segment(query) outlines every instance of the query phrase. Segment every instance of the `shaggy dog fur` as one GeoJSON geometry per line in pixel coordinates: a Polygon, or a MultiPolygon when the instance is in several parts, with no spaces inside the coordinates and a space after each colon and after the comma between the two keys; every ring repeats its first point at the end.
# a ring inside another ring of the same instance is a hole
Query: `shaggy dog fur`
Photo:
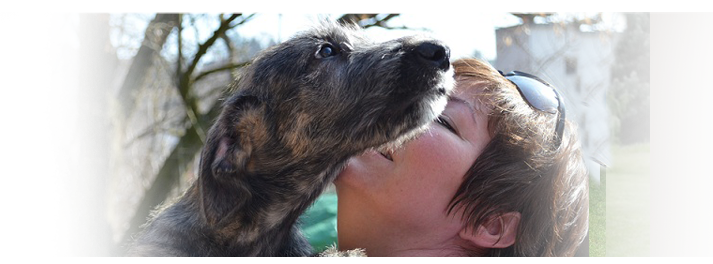
{"type": "Polygon", "coordinates": [[[448,48],[437,41],[420,37],[408,37],[377,44],[370,42],[356,27],[325,23],[263,52],[255,60],[238,82],[236,92],[224,102],[223,111],[211,129],[202,152],[197,180],[176,203],[167,207],[148,223],[128,252],[135,256],[306,256],[312,254],[310,246],[300,233],[296,225],[297,219],[344,167],[349,158],[370,149],[385,149],[413,136],[424,129],[444,108],[453,85],[453,73],[450,65],[448,48]]]}

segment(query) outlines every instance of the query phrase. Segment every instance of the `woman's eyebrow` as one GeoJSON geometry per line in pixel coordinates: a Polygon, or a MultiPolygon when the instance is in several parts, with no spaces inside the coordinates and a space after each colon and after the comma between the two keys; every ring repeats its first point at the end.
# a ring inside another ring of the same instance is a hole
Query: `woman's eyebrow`
{"type": "Polygon", "coordinates": [[[471,117],[474,123],[477,123],[476,118],[475,119],[476,112],[472,104],[469,102],[460,98],[452,96],[449,96],[449,102],[452,102],[462,104],[466,106],[469,109],[471,113],[471,117]]]}

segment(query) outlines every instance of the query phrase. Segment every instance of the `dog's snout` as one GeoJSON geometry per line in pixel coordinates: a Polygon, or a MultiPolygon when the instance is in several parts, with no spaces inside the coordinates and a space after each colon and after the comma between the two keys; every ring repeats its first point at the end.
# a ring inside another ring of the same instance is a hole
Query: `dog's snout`
{"type": "Polygon", "coordinates": [[[438,42],[434,41],[424,41],[417,46],[415,51],[424,62],[432,65],[440,69],[445,71],[449,69],[450,65],[450,51],[448,47],[438,42]]]}

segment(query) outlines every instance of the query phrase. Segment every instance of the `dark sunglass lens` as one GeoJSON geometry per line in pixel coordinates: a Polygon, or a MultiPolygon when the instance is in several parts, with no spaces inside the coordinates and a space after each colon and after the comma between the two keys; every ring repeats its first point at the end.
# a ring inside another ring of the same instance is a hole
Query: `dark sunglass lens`
{"type": "Polygon", "coordinates": [[[517,85],[526,101],[539,110],[551,113],[557,113],[558,104],[557,96],[553,89],[534,79],[528,77],[515,75],[516,76],[507,76],[507,78],[517,85]]]}
{"type": "Polygon", "coordinates": [[[499,73],[515,84],[523,97],[530,105],[538,110],[554,114],[557,113],[558,117],[555,130],[556,136],[554,145],[559,147],[562,139],[565,122],[565,107],[562,98],[560,98],[558,93],[546,82],[535,76],[526,73],[514,71],[504,75],[501,71],[499,73]]]}

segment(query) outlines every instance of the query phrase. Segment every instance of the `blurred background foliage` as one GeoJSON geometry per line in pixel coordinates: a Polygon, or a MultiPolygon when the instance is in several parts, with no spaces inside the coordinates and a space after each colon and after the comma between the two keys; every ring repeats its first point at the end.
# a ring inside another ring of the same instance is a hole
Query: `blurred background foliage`
{"type": "Polygon", "coordinates": [[[649,14],[632,13],[626,15],[628,25],[624,33],[627,37],[620,40],[616,47],[615,54],[616,58],[611,70],[612,77],[608,101],[611,112],[611,122],[613,133],[614,143],[624,145],[649,142],[650,134],[650,33],[650,21],[649,14]]]}

